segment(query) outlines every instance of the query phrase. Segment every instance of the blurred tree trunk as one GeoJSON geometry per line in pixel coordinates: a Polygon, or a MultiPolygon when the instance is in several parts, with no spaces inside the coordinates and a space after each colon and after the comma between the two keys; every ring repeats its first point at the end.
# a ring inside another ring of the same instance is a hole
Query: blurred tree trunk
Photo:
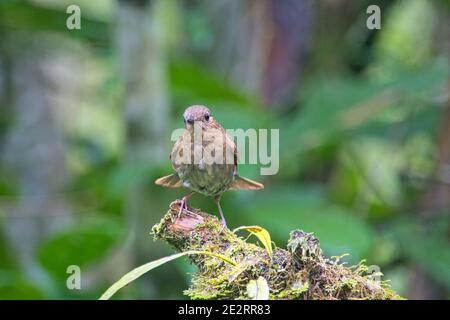
{"type": "MultiPolygon", "coordinates": [[[[445,182],[440,183],[435,183],[431,184],[422,201],[422,207],[419,216],[422,220],[427,221],[435,218],[435,216],[442,214],[442,212],[450,207],[450,188],[445,182]]],[[[409,292],[409,298],[418,300],[431,299],[438,299],[444,296],[442,287],[417,266],[411,266],[411,286],[409,292]]],[[[437,169],[436,173],[437,177],[450,177],[450,103],[449,101],[443,115],[441,124],[437,139],[438,139],[438,154],[437,169]]]]}
{"type": "MultiPolygon", "coordinates": [[[[439,183],[431,183],[422,200],[419,217],[421,219],[427,221],[431,220],[442,214],[450,208],[450,186],[447,184],[450,179],[450,99],[448,99],[448,94],[450,91],[450,78],[448,81],[447,88],[443,88],[444,93],[447,97],[447,101],[442,112],[441,123],[436,138],[438,148],[437,153],[436,177],[438,181],[442,179],[443,181],[439,183]]],[[[412,299],[438,299],[445,296],[443,287],[436,281],[432,279],[422,270],[416,266],[412,266],[410,276],[412,285],[409,291],[409,297],[412,299]]],[[[447,7],[439,11],[440,17],[437,32],[437,43],[439,52],[450,59],[450,43],[449,39],[450,31],[450,16],[447,7]]]]}
{"type": "Polygon", "coordinates": [[[38,282],[46,279],[36,260],[36,249],[46,237],[71,221],[71,214],[63,192],[69,177],[65,161],[64,134],[61,122],[67,109],[67,93],[73,84],[70,80],[73,73],[78,69],[73,63],[66,52],[57,50],[36,34],[33,39],[27,39],[26,44],[9,43],[15,48],[9,59],[11,72],[10,95],[11,100],[6,103],[13,105],[8,116],[11,121],[2,150],[2,161],[10,178],[18,185],[18,196],[7,202],[5,225],[7,239],[20,266],[28,277],[38,282]]]}
{"type": "Polygon", "coordinates": [[[241,1],[225,0],[207,2],[207,6],[214,24],[217,42],[213,51],[214,63],[222,73],[228,77],[229,81],[239,88],[243,88],[252,94],[260,98],[262,103],[274,109],[285,110],[295,101],[298,81],[312,37],[313,2],[309,0],[287,0],[283,1],[269,0],[247,0],[241,1]]]}
{"type": "MultiPolygon", "coordinates": [[[[124,84],[123,107],[126,126],[125,165],[129,168],[150,168],[167,160],[169,152],[167,148],[168,143],[169,101],[167,77],[167,62],[165,48],[164,26],[160,24],[163,19],[155,19],[155,8],[159,0],[154,1],[146,0],[124,0],[118,2],[117,17],[118,21],[117,32],[117,41],[121,76],[124,84]]],[[[147,261],[158,254],[162,250],[155,247],[149,240],[149,228],[159,215],[161,208],[157,198],[149,191],[148,186],[151,182],[150,178],[144,182],[136,182],[127,190],[126,201],[126,214],[129,223],[131,242],[134,257],[129,257],[129,263],[134,265],[147,261]]],[[[146,286],[146,290],[151,290],[150,286],[146,286]]]]}
{"type": "MultiPolygon", "coordinates": [[[[438,155],[436,175],[439,181],[442,176],[444,181],[431,184],[425,193],[421,205],[421,210],[419,214],[420,220],[429,221],[433,219],[438,215],[442,214],[444,210],[450,208],[450,187],[447,183],[450,176],[450,101],[448,101],[443,113],[440,127],[437,138],[438,155]]],[[[421,300],[426,299],[438,299],[444,296],[443,288],[439,283],[432,279],[422,270],[417,266],[411,266],[411,286],[408,298],[421,300]]]]}

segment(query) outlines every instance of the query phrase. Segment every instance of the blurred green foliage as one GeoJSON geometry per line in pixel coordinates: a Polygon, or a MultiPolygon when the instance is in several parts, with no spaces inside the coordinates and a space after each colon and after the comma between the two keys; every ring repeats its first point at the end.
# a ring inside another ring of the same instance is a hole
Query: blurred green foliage
{"type": "MultiPolygon", "coordinates": [[[[373,41],[350,45],[343,43],[340,51],[358,52],[365,64],[362,71],[356,73],[343,55],[340,68],[331,71],[318,65],[303,76],[295,105],[288,113],[278,113],[261,104],[259,98],[231,84],[201,60],[214,36],[197,6],[160,5],[161,19],[172,28],[165,31],[168,45],[182,53],[169,53],[167,71],[171,105],[171,129],[181,127],[181,114],[186,106],[198,103],[209,105],[225,128],[280,128],[280,172],[274,177],[262,177],[267,188],[257,192],[229,192],[224,195],[222,204],[230,225],[260,225],[269,231],[276,245],[283,247],[291,230],[299,228],[317,235],[327,255],[334,256],[350,253],[344,260],[354,264],[365,258],[369,264],[376,264],[391,278],[395,288],[405,297],[413,284],[399,285],[408,281],[410,266],[417,266],[444,288],[447,295],[450,290],[449,210],[441,211],[433,221],[423,221],[418,216],[421,200],[436,169],[438,142],[436,138],[447,95],[450,69],[448,57],[438,52],[435,40],[439,7],[448,10],[443,1],[395,1],[388,6],[381,31],[377,31],[373,41]],[[184,23],[189,27],[183,36],[176,31],[184,23]],[[185,53],[176,45],[180,42],[194,52],[185,53]]],[[[0,230],[0,298],[89,298],[106,288],[109,278],[97,282],[92,290],[73,294],[64,291],[67,265],[73,265],[94,269],[126,240],[129,226],[124,215],[126,193],[136,185],[144,185],[147,192],[158,198],[163,208],[183,192],[172,190],[162,190],[152,185],[153,179],[171,171],[169,160],[164,167],[148,163],[127,164],[123,161],[125,140],[120,95],[122,88],[117,70],[113,37],[114,19],[111,14],[114,1],[91,8],[82,21],[82,29],[74,32],[64,30],[66,16],[64,4],[48,1],[3,0],[0,4],[0,34],[9,34],[8,41],[23,33],[58,32],[81,43],[93,68],[91,77],[96,78],[93,101],[84,101],[82,108],[91,122],[67,133],[67,159],[74,176],[65,193],[79,213],[71,227],[55,234],[40,245],[36,258],[48,277],[47,284],[26,278],[13,250],[0,230]]],[[[165,285],[157,283],[153,292],[131,292],[131,297],[181,298],[192,266],[178,261],[162,278],[165,285]]],[[[0,194],[4,200],[15,195],[17,182],[2,174],[0,178],[0,194]]],[[[191,204],[213,213],[217,210],[211,200],[195,195],[191,204]]],[[[239,170],[244,175],[258,179],[258,165],[243,165],[239,170]]],[[[326,34],[318,34],[320,42],[328,39],[326,34]]],[[[355,24],[366,16],[362,9],[355,24]]],[[[311,55],[322,58],[322,53],[312,50],[311,55]]],[[[156,217],[164,215],[162,211],[153,213],[156,217]]]]}
{"type": "Polygon", "coordinates": [[[84,222],[76,225],[68,230],[60,232],[42,244],[38,253],[39,261],[50,274],[58,280],[62,280],[67,278],[67,267],[74,264],[81,268],[85,267],[92,263],[99,262],[117,242],[123,238],[123,226],[110,217],[108,218],[98,218],[92,219],[92,222],[84,222]]]}

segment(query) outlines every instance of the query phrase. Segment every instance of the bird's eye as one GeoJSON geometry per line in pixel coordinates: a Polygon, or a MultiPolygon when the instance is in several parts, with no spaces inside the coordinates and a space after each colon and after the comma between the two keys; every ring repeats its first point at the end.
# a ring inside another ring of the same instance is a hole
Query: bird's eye
{"type": "Polygon", "coordinates": [[[208,120],[209,122],[210,116],[209,114],[205,114],[204,118],[207,122],[208,120]]]}

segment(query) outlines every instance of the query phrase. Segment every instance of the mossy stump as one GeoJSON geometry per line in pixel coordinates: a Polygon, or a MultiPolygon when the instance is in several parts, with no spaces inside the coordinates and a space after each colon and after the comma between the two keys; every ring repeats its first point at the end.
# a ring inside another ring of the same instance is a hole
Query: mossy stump
{"type": "Polygon", "coordinates": [[[291,232],[286,249],[275,248],[271,260],[265,248],[247,242],[242,238],[223,227],[217,218],[194,208],[188,208],[189,212],[183,211],[179,216],[180,200],[171,203],[169,210],[159,223],[151,229],[156,239],[164,240],[179,252],[191,250],[208,251],[226,256],[237,262],[237,267],[225,262],[218,258],[205,255],[190,255],[189,259],[197,266],[198,270],[193,276],[192,285],[184,293],[193,299],[248,299],[247,286],[250,281],[263,277],[269,286],[269,299],[400,299],[387,283],[373,280],[373,275],[368,275],[366,266],[362,263],[350,268],[340,263],[338,258],[330,259],[324,257],[318,240],[312,234],[297,230],[291,232]]]}

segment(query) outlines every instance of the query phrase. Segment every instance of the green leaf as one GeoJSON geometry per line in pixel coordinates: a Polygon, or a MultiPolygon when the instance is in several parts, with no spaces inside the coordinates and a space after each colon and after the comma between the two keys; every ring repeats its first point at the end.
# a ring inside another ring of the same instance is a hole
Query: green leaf
{"type": "Polygon", "coordinates": [[[234,233],[240,230],[245,230],[256,236],[264,246],[270,258],[271,260],[273,255],[272,243],[271,238],[269,232],[265,229],[261,227],[257,226],[242,226],[233,230],[233,234],[234,233]]]}
{"type": "MultiPolygon", "coordinates": [[[[21,30],[38,32],[42,31],[63,32],[67,31],[66,27],[66,20],[68,16],[65,12],[65,7],[60,9],[48,8],[36,5],[27,1],[0,1],[0,20],[2,24],[2,28],[6,28],[16,30],[21,30]]],[[[108,45],[108,31],[108,25],[102,20],[93,18],[83,14],[81,17],[81,22],[82,28],[76,32],[70,33],[71,38],[86,40],[98,44],[108,45]]]]}
{"type": "MultiPolygon", "coordinates": [[[[284,125],[285,129],[281,134],[280,139],[285,142],[280,146],[282,154],[290,158],[281,160],[296,159],[292,154],[301,153],[334,142],[342,142],[345,137],[353,138],[355,132],[360,134],[368,132],[364,128],[375,125],[385,127],[400,124],[404,121],[411,121],[411,116],[430,108],[437,96],[443,95],[440,91],[447,81],[449,73],[449,63],[442,59],[437,59],[422,68],[412,71],[398,71],[388,79],[378,80],[347,76],[331,78],[327,77],[317,77],[309,82],[303,91],[303,107],[294,119],[289,118],[284,125]]],[[[376,131],[380,135],[386,136],[386,129],[376,131]]]]}
{"type": "Polygon", "coordinates": [[[435,45],[434,35],[438,19],[434,4],[430,1],[416,0],[396,2],[387,14],[386,23],[383,27],[379,35],[375,44],[375,51],[378,62],[383,68],[385,72],[390,72],[396,66],[404,65],[408,67],[416,67],[431,57],[433,53],[433,49],[435,45]]]}
{"type": "Polygon", "coordinates": [[[176,101],[180,101],[180,105],[184,106],[197,103],[199,100],[203,103],[227,102],[241,105],[247,103],[247,98],[243,94],[232,88],[218,76],[215,75],[201,66],[190,61],[178,61],[171,62],[169,67],[170,83],[173,94],[176,101]]]}
{"type": "Polygon", "coordinates": [[[0,270],[0,300],[20,300],[24,299],[31,300],[38,300],[47,298],[42,289],[27,280],[21,275],[14,272],[4,272],[0,270]]]}
{"type": "Polygon", "coordinates": [[[215,257],[235,266],[238,265],[234,261],[227,257],[223,255],[205,251],[198,251],[192,250],[190,251],[183,252],[159,259],[145,264],[141,266],[134,269],[126,274],[109,288],[105,292],[100,298],[100,300],[108,300],[119,290],[138,278],[149,271],[158,267],[166,263],[176,259],[183,256],[197,254],[202,254],[215,257]]]}
{"type": "Polygon", "coordinates": [[[113,219],[99,218],[97,217],[91,221],[75,226],[61,232],[44,242],[42,246],[39,248],[38,255],[39,260],[43,267],[58,279],[65,279],[67,276],[66,271],[68,266],[72,265],[76,265],[82,268],[90,264],[101,260],[113,246],[119,240],[123,233],[123,228],[118,222],[113,219]]]}
{"type": "Polygon", "coordinates": [[[252,280],[248,283],[247,287],[247,291],[248,297],[252,300],[268,300],[269,298],[269,287],[267,281],[262,277],[260,277],[256,280],[252,280]]]}

